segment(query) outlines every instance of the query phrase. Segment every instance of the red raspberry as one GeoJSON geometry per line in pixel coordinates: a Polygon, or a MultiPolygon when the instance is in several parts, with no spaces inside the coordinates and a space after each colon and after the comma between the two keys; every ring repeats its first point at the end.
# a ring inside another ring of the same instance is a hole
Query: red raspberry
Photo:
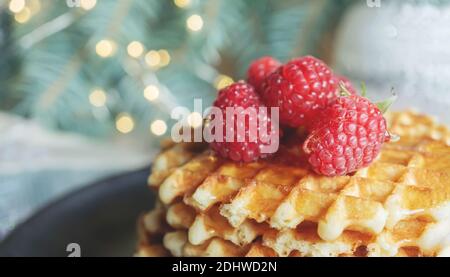
{"type": "Polygon", "coordinates": [[[298,127],[314,121],[317,112],[323,109],[339,95],[338,89],[338,85],[334,76],[330,68],[323,62],[311,56],[308,56],[295,59],[282,66],[267,78],[262,95],[265,102],[268,106],[280,108],[280,123],[292,127],[298,127]]]}
{"type": "Polygon", "coordinates": [[[265,56],[254,61],[250,65],[247,73],[248,79],[248,83],[254,86],[254,87],[259,94],[262,90],[262,86],[267,76],[274,72],[276,69],[280,67],[281,63],[274,58],[269,56],[265,56]]]}
{"type": "MultiPolygon", "coordinates": [[[[262,119],[258,119],[258,115],[246,115],[242,109],[240,113],[235,113],[233,122],[226,122],[226,108],[230,107],[247,109],[248,108],[255,108],[255,112],[258,113],[260,108],[263,107],[262,103],[251,85],[242,81],[233,84],[219,91],[219,95],[213,105],[221,109],[223,122],[223,137],[222,142],[214,141],[210,143],[211,148],[224,157],[236,161],[250,162],[268,156],[261,151],[261,147],[271,143],[267,140],[268,132],[272,135],[277,135],[277,129],[273,126],[269,115],[262,119]],[[250,122],[256,123],[257,130],[257,134],[250,133],[250,122]],[[234,137],[232,142],[227,142],[227,130],[234,132],[234,137]],[[238,123],[240,127],[245,123],[244,133],[244,137],[238,135],[238,123]],[[261,134],[260,126],[264,126],[259,124],[266,124],[267,132],[261,134]],[[255,141],[250,139],[250,135],[256,135],[255,141]],[[244,116],[245,120],[238,121],[239,116],[244,116]]],[[[214,120],[213,115],[211,120],[214,120]]]]}
{"type": "Polygon", "coordinates": [[[357,92],[353,85],[350,81],[350,80],[343,76],[336,75],[335,78],[336,80],[334,81],[338,84],[340,84],[340,82],[342,82],[347,90],[352,94],[357,94],[357,92]]]}
{"type": "Polygon", "coordinates": [[[337,98],[333,103],[322,112],[313,127],[303,146],[304,151],[307,153],[309,162],[314,170],[319,174],[329,176],[344,175],[355,171],[370,164],[376,158],[380,151],[382,144],[391,138],[386,128],[386,122],[379,108],[367,99],[357,95],[350,95],[337,98]]]}

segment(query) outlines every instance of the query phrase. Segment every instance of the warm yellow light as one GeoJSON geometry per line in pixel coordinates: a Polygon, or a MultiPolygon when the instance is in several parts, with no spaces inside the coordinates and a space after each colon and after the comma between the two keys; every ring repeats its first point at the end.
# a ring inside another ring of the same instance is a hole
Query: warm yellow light
{"type": "Polygon", "coordinates": [[[203,119],[201,114],[197,112],[194,112],[190,114],[187,119],[188,121],[188,123],[191,127],[196,128],[201,127],[203,123],[203,119]]]}
{"type": "Polygon", "coordinates": [[[135,58],[136,58],[140,57],[143,53],[144,52],[144,48],[143,44],[137,41],[132,41],[134,42],[129,43],[127,49],[128,54],[132,57],[135,58]]]}
{"type": "Polygon", "coordinates": [[[158,51],[158,53],[160,57],[160,64],[158,64],[162,67],[166,66],[170,63],[171,59],[171,57],[168,51],[164,49],[162,49],[158,51]]]}
{"type": "Polygon", "coordinates": [[[161,61],[161,57],[159,53],[159,52],[152,50],[147,53],[145,57],[145,60],[148,65],[152,67],[155,67],[159,65],[161,61]]]}
{"type": "Polygon", "coordinates": [[[160,91],[159,91],[158,87],[153,85],[150,85],[146,87],[144,91],[144,96],[147,100],[152,101],[154,101],[158,99],[160,91]]]}
{"type": "Polygon", "coordinates": [[[25,0],[11,0],[9,4],[9,8],[11,12],[16,13],[18,13],[22,11],[25,7],[25,0]]]}
{"type": "Polygon", "coordinates": [[[80,5],[84,10],[89,10],[93,9],[96,5],[97,4],[97,0],[81,0],[80,5]]]}
{"type": "Polygon", "coordinates": [[[165,122],[161,120],[156,120],[151,124],[150,129],[153,134],[157,136],[161,136],[165,134],[167,130],[167,126],[165,122]]]}
{"type": "Polygon", "coordinates": [[[174,4],[178,7],[180,8],[184,8],[188,7],[191,3],[191,0],[174,0],[174,4]]]}
{"type": "Polygon", "coordinates": [[[24,23],[28,22],[31,17],[31,12],[29,8],[25,7],[18,13],[16,13],[14,17],[17,22],[20,23],[24,23]]]}
{"type": "Polygon", "coordinates": [[[216,79],[214,83],[216,88],[219,90],[220,90],[234,83],[234,80],[230,77],[226,75],[219,75],[216,79]]]}
{"type": "Polygon", "coordinates": [[[193,31],[200,31],[203,27],[203,20],[201,16],[200,15],[194,14],[195,15],[191,15],[187,20],[186,25],[187,23],[187,28],[193,31]]]}
{"type": "Polygon", "coordinates": [[[89,96],[89,100],[92,105],[96,107],[103,107],[106,103],[107,98],[106,94],[103,90],[99,89],[96,89],[92,91],[89,96]]]}
{"type": "Polygon", "coordinates": [[[116,49],[116,45],[113,41],[105,39],[100,41],[96,44],[96,53],[101,57],[106,58],[111,56],[114,55],[116,49]]]}
{"type": "Polygon", "coordinates": [[[116,120],[116,129],[120,132],[126,134],[131,132],[134,128],[134,122],[133,118],[129,115],[124,113],[119,115],[116,120]]]}
{"type": "Polygon", "coordinates": [[[39,12],[41,8],[41,5],[40,0],[29,0],[29,4],[28,6],[30,10],[32,15],[33,15],[39,12]]]}

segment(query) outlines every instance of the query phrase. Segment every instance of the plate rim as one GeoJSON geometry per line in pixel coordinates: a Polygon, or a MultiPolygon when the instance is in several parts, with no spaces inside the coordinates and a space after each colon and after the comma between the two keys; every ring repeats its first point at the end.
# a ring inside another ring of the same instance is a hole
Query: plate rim
{"type": "Polygon", "coordinates": [[[87,183],[87,184],[66,193],[46,203],[38,208],[19,223],[0,240],[0,257],[2,257],[2,252],[6,250],[7,253],[9,249],[8,246],[13,245],[16,240],[20,238],[25,229],[29,226],[34,226],[38,220],[59,206],[62,206],[66,202],[73,198],[83,197],[81,196],[91,194],[93,190],[101,190],[105,186],[115,185],[120,187],[122,184],[124,179],[129,179],[130,177],[137,178],[142,177],[149,174],[150,170],[150,165],[139,169],[127,171],[115,174],[87,183]]]}

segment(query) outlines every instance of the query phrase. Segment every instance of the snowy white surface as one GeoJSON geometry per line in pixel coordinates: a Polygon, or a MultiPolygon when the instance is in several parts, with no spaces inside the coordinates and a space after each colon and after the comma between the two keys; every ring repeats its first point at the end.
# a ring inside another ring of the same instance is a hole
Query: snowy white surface
{"type": "Polygon", "coordinates": [[[383,0],[380,8],[370,8],[363,3],[356,5],[348,11],[338,29],[335,53],[335,68],[340,72],[356,81],[365,81],[373,92],[379,93],[374,98],[380,98],[389,95],[390,88],[394,87],[400,97],[395,106],[397,108],[406,108],[413,107],[419,110],[436,115],[443,122],[450,124],[450,4],[440,6],[429,4],[424,1],[418,4],[413,1],[395,1],[383,0]]]}

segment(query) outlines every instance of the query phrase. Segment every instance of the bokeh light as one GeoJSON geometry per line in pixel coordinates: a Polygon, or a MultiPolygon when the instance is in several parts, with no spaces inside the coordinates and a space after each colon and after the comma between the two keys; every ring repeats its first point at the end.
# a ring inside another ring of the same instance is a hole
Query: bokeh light
{"type": "Polygon", "coordinates": [[[146,87],[144,91],[144,96],[147,100],[152,101],[154,101],[158,99],[159,95],[159,89],[157,86],[153,85],[150,85],[146,87]]]}
{"type": "Polygon", "coordinates": [[[116,129],[120,132],[124,134],[126,134],[132,132],[134,128],[135,124],[133,119],[129,114],[123,113],[118,116],[116,120],[116,129]]]}
{"type": "Polygon", "coordinates": [[[143,53],[144,51],[144,47],[142,43],[138,41],[134,41],[127,45],[127,51],[130,56],[134,58],[136,58],[140,57],[143,53]]]}
{"type": "Polygon", "coordinates": [[[103,90],[99,89],[96,89],[92,91],[89,96],[89,100],[92,105],[96,107],[103,107],[106,103],[107,98],[106,94],[103,90]]]}
{"type": "Polygon", "coordinates": [[[81,8],[83,8],[85,10],[89,10],[93,9],[96,5],[97,4],[97,0],[81,0],[80,4],[81,8]]]}
{"type": "Polygon", "coordinates": [[[165,122],[162,120],[156,120],[151,124],[150,129],[153,134],[157,136],[161,136],[165,134],[167,130],[167,126],[165,122]]]}
{"type": "Polygon", "coordinates": [[[105,58],[113,56],[116,50],[116,46],[115,42],[112,41],[107,39],[106,39],[99,41],[96,45],[96,52],[100,57],[105,58]]]}
{"type": "Polygon", "coordinates": [[[146,63],[151,67],[155,67],[159,65],[161,61],[161,57],[158,51],[151,50],[146,54],[145,59],[146,63]]]}
{"type": "Polygon", "coordinates": [[[184,8],[188,7],[191,3],[191,0],[174,0],[174,4],[178,7],[180,8],[184,8]]]}
{"type": "Polygon", "coordinates": [[[198,127],[202,126],[203,122],[203,118],[201,114],[197,112],[192,112],[188,117],[187,119],[190,126],[194,128],[198,128],[198,127]]]}
{"type": "Polygon", "coordinates": [[[19,12],[14,15],[14,19],[19,23],[25,23],[29,21],[31,17],[31,12],[29,8],[27,7],[25,7],[19,12]]]}
{"type": "Polygon", "coordinates": [[[187,19],[187,20],[186,24],[188,29],[195,32],[200,31],[203,27],[203,20],[201,16],[196,14],[192,15],[187,19]]]}
{"type": "Polygon", "coordinates": [[[169,65],[170,61],[171,61],[171,57],[168,51],[164,49],[162,49],[158,51],[158,53],[160,57],[160,62],[159,66],[163,67],[169,65]]]}
{"type": "Polygon", "coordinates": [[[11,0],[9,3],[9,10],[14,13],[18,13],[20,12],[24,9],[26,4],[25,0],[11,0]]]}

